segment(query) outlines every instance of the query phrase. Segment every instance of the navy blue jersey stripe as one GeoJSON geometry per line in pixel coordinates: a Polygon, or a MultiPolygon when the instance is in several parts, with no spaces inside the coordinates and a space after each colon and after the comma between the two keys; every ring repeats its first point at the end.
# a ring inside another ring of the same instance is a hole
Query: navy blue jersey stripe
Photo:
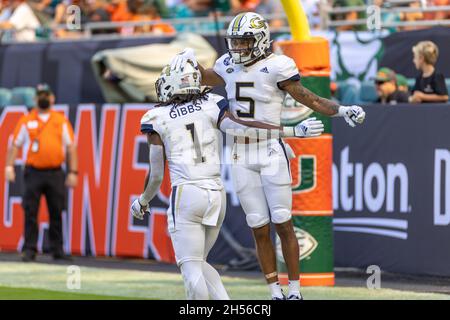
{"type": "Polygon", "coordinates": [[[175,203],[177,190],[177,186],[173,186],[172,190],[171,201],[171,210],[174,226],[175,229],[175,203]]]}
{"type": "Polygon", "coordinates": [[[284,80],[277,82],[277,85],[280,90],[282,90],[281,86],[280,88],[280,83],[288,80],[294,81],[298,81],[300,80],[300,76],[301,75],[297,74],[293,76],[285,80],[284,80]]]}
{"type": "Polygon", "coordinates": [[[229,109],[229,104],[228,100],[224,98],[217,102],[217,106],[218,106],[220,110],[217,121],[217,127],[219,127],[219,125],[218,125],[225,112],[229,109]]]}
{"type": "Polygon", "coordinates": [[[156,131],[153,129],[153,125],[149,124],[141,124],[141,133],[151,133],[156,131]]]}
{"type": "Polygon", "coordinates": [[[229,107],[229,103],[227,99],[224,98],[222,99],[221,100],[217,102],[217,105],[221,111],[223,109],[228,109],[229,107]]]}
{"type": "Polygon", "coordinates": [[[291,176],[290,166],[290,162],[288,158],[287,153],[285,148],[284,143],[280,137],[278,140],[280,144],[281,145],[287,162],[289,174],[291,176]]]}

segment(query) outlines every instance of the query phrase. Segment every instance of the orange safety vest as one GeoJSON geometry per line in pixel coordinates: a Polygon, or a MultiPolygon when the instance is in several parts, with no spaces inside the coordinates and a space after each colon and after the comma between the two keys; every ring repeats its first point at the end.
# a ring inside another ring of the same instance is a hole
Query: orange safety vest
{"type": "Polygon", "coordinates": [[[17,124],[13,134],[13,140],[17,147],[22,147],[17,143],[19,134],[24,134],[25,129],[28,135],[28,147],[26,151],[26,165],[41,169],[48,169],[60,167],[65,160],[65,149],[64,132],[64,124],[66,127],[66,133],[72,144],[74,140],[74,135],[72,125],[63,114],[53,110],[49,111],[50,116],[45,123],[39,118],[37,109],[34,109],[27,114],[22,116],[17,124]]]}

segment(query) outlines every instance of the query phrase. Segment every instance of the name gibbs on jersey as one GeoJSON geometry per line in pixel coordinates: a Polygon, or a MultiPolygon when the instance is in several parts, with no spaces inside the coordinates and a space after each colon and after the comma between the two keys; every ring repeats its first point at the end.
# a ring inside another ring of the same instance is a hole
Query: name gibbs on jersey
{"type": "Polygon", "coordinates": [[[189,106],[172,107],[172,108],[169,114],[172,119],[174,119],[180,116],[184,116],[193,112],[202,110],[201,106],[199,105],[187,105],[189,106]]]}

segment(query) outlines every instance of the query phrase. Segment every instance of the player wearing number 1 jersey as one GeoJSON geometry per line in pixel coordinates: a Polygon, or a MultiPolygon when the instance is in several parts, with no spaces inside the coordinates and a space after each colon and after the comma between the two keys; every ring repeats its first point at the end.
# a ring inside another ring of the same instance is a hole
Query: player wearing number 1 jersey
{"type": "MultiPolygon", "coordinates": [[[[229,25],[226,38],[228,53],[219,58],[212,69],[206,69],[199,65],[202,76],[202,84],[210,86],[224,85],[230,105],[230,112],[236,117],[244,121],[259,121],[276,126],[280,125],[282,102],[287,92],[299,102],[319,113],[330,116],[342,116],[351,127],[363,122],[365,114],[360,106],[340,106],[333,102],[315,95],[301,85],[299,72],[294,61],[287,56],[270,53],[270,36],[267,22],[259,14],[248,12],[237,15],[229,25]]],[[[292,196],[290,171],[288,157],[294,156],[292,150],[280,139],[265,139],[259,138],[255,140],[246,139],[244,143],[262,145],[268,152],[262,156],[257,148],[243,147],[236,143],[233,150],[232,178],[242,206],[245,212],[248,225],[252,228],[261,267],[270,289],[273,299],[285,299],[278,282],[274,247],[271,241],[269,223],[273,222],[280,238],[284,258],[287,265],[289,281],[289,291],[287,299],[294,300],[301,299],[299,279],[299,248],[291,220],[291,202],[292,196]]],[[[188,48],[174,58],[171,64],[171,70],[182,70],[188,60],[196,62],[193,50],[188,48]]],[[[309,119],[302,122],[306,129],[303,136],[314,136],[324,130],[314,119],[309,119]]],[[[292,128],[284,128],[283,133],[288,135],[292,128]]]]}
{"type": "MultiPolygon", "coordinates": [[[[144,193],[132,203],[131,212],[137,219],[143,219],[144,213],[149,213],[148,204],[158,191],[163,178],[165,158],[168,161],[172,190],[168,212],[168,226],[175,253],[177,263],[182,273],[188,299],[228,299],[227,293],[216,270],[206,262],[206,257],[216,240],[225,215],[226,203],[226,196],[220,176],[220,150],[222,146],[217,128],[225,129],[237,129],[244,134],[247,127],[239,124],[240,121],[227,113],[228,101],[222,97],[200,91],[201,73],[189,63],[182,71],[170,71],[169,65],[164,69],[156,84],[157,92],[161,105],[150,110],[141,119],[141,131],[147,135],[149,146],[150,172],[144,193]]],[[[279,129],[278,127],[256,122],[251,122],[256,130],[279,129]]]]}

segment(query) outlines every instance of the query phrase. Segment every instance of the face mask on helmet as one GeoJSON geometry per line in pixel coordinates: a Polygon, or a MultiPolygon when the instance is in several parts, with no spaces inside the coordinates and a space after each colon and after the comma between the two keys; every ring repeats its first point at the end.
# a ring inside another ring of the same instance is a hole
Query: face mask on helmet
{"type": "Polygon", "coordinates": [[[261,16],[255,13],[248,12],[237,15],[230,23],[227,30],[226,42],[229,54],[232,58],[234,63],[239,64],[247,64],[263,56],[270,47],[270,34],[267,21],[261,16]]]}
{"type": "Polygon", "coordinates": [[[254,55],[255,43],[256,41],[253,35],[249,36],[234,36],[226,37],[226,39],[228,50],[233,59],[234,63],[242,63],[249,62],[257,57],[254,55]]]}

